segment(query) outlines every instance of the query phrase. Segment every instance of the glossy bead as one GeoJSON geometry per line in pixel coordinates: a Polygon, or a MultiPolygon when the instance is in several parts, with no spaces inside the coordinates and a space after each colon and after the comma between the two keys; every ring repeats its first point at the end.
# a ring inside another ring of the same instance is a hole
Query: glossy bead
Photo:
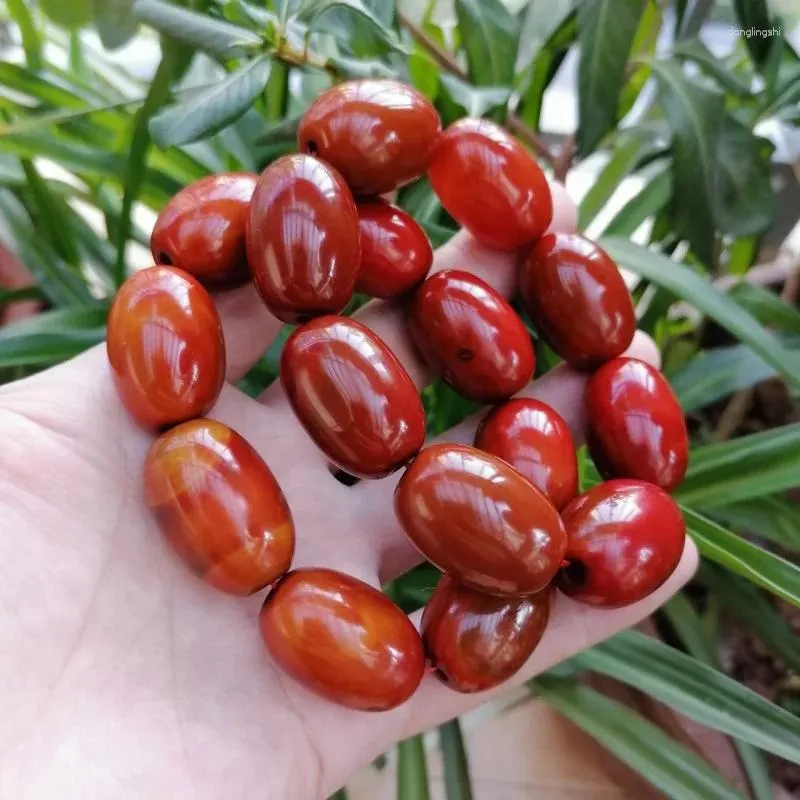
{"type": "Polygon", "coordinates": [[[506,300],[488,284],[470,273],[458,270],[446,270],[430,276],[416,292],[408,312],[409,333],[417,349],[434,372],[440,375],[463,396],[479,402],[495,403],[504,400],[523,388],[532,379],[535,363],[535,357],[531,339],[522,321],[506,300]]]}
{"type": "Polygon", "coordinates": [[[145,502],[153,512],[167,541],[196,574],[217,588],[233,594],[249,595],[273,583],[289,569],[294,550],[294,526],[287,502],[271,471],[251,445],[238,433],[221,423],[208,419],[197,419],[182,424],[163,434],[152,446],[144,463],[145,502]]]}
{"type": "Polygon", "coordinates": [[[524,665],[542,638],[548,620],[552,594],[549,587],[536,594],[525,597],[497,597],[480,592],[458,583],[452,576],[446,575],[441,578],[424,611],[421,626],[422,639],[429,660],[441,680],[456,691],[468,693],[490,689],[508,680],[524,665]]]}
{"type": "Polygon", "coordinates": [[[520,274],[520,294],[537,330],[555,352],[575,368],[592,370],[623,353],[630,346],[636,327],[636,317],[630,294],[616,265],[598,245],[577,234],[551,233],[544,236],[523,259],[520,274]]]}
{"type": "Polygon", "coordinates": [[[683,411],[669,384],[660,372],[645,362],[630,358],[618,358],[604,365],[587,382],[584,399],[587,428],[587,443],[596,467],[605,478],[630,477],[653,483],[671,492],[681,483],[687,468],[689,449],[688,435],[683,411]]]}
{"type": "Polygon", "coordinates": [[[376,334],[353,319],[331,316],[310,322],[295,331],[286,342],[281,356],[281,383],[296,415],[308,434],[331,461],[350,475],[365,478],[384,477],[404,465],[418,452],[425,439],[425,414],[418,391],[400,362],[376,334]]]}
{"type": "Polygon", "coordinates": [[[169,267],[153,267],[136,273],[125,282],[114,299],[108,319],[107,352],[116,387],[123,403],[131,415],[143,426],[163,427],[207,414],[215,403],[223,387],[225,374],[225,352],[221,322],[211,298],[197,280],[187,273],[169,267]]]}
{"type": "Polygon", "coordinates": [[[382,194],[409,182],[424,173],[428,166],[441,125],[438,114],[430,102],[411,86],[392,80],[367,79],[344,82],[323,93],[309,107],[301,119],[298,135],[299,151],[323,158],[339,171],[355,193],[367,195],[382,194]]]}
{"type": "Polygon", "coordinates": [[[378,298],[389,298],[404,294],[417,286],[427,275],[433,260],[433,250],[425,233],[416,221],[403,210],[380,199],[357,203],[362,244],[360,269],[356,284],[356,291],[378,298]]]}
{"type": "Polygon", "coordinates": [[[502,596],[518,596],[538,592],[550,582],[560,565],[566,546],[566,534],[558,513],[542,493],[518,472],[496,457],[465,445],[439,444],[425,448],[406,470],[395,491],[395,512],[403,529],[422,554],[437,567],[476,589],[502,596]]]}
{"type": "Polygon", "coordinates": [[[382,593],[366,583],[330,569],[299,569],[289,573],[269,594],[261,611],[259,621],[261,633],[269,651],[280,668],[306,688],[340,705],[363,711],[385,711],[402,704],[412,696],[423,676],[425,665],[424,653],[419,635],[407,616],[382,593]]]}
{"type": "Polygon", "coordinates": [[[637,602],[650,594],[663,584],[676,568],[682,554],[685,537],[685,526],[680,509],[668,494],[655,485],[636,480],[612,480],[594,487],[570,503],[561,514],[569,536],[565,559],[570,563],[559,571],[558,588],[575,600],[595,606],[618,607],[637,602]]]}
{"type": "Polygon", "coordinates": [[[515,398],[490,411],[480,424],[475,439],[475,446],[504,460],[520,472],[548,497],[551,503],[559,510],[576,496],[578,489],[578,468],[574,441],[568,426],[561,416],[550,406],[538,400],[530,398],[515,398]]]}
{"type": "Polygon", "coordinates": [[[463,118],[453,124],[440,136],[427,174],[435,191],[447,212],[483,244],[501,250],[514,250],[533,242],[543,235],[552,220],[553,208],[550,190],[544,174],[530,153],[512,136],[496,124],[486,119],[463,118]]]}
{"type": "Polygon", "coordinates": [[[158,216],[151,235],[151,249],[156,264],[180,267],[208,286],[230,285],[246,281],[249,277],[245,248],[245,227],[251,198],[255,188],[257,176],[249,173],[223,173],[198,180],[177,193],[158,216]]]}
{"type": "Polygon", "coordinates": [[[285,322],[300,323],[314,317],[341,311],[352,296],[360,262],[360,238],[356,208],[351,194],[340,175],[327,164],[307,155],[290,155],[276,161],[260,175],[251,203],[246,230],[247,256],[254,282],[264,302],[274,315],[285,322]]]}

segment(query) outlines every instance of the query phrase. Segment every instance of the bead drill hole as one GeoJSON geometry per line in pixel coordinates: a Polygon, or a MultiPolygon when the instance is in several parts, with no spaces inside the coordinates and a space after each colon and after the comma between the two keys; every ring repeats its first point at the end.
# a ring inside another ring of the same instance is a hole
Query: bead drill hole
{"type": "Polygon", "coordinates": [[[312,140],[309,140],[306,145],[306,149],[307,153],[315,157],[319,152],[318,147],[316,142],[312,140]]]}
{"type": "Polygon", "coordinates": [[[349,487],[353,486],[359,483],[359,478],[353,476],[341,469],[331,467],[330,472],[335,479],[342,484],[349,487]]]}
{"type": "Polygon", "coordinates": [[[586,566],[581,561],[570,561],[568,565],[562,568],[562,576],[566,584],[575,587],[580,587],[584,586],[588,577],[586,566]]]}
{"type": "Polygon", "coordinates": [[[162,265],[172,266],[173,262],[169,255],[165,252],[161,251],[158,255],[158,263],[162,265]]]}
{"type": "Polygon", "coordinates": [[[458,351],[457,355],[459,360],[466,362],[471,361],[474,357],[474,353],[470,349],[464,348],[458,351]]]}

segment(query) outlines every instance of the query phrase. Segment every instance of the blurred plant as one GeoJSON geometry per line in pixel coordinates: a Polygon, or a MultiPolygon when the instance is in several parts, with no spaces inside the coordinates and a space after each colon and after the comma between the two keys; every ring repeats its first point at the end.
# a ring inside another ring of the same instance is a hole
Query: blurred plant
{"type": "MultiPolygon", "coordinates": [[[[800,719],[737,683],[722,671],[718,629],[698,612],[697,593],[733,614],[791,669],[800,667],[800,645],[770,601],[772,595],[800,607],[800,513],[784,493],[800,482],[800,423],[732,439],[757,383],[777,374],[794,397],[800,387],[800,322],[794,281],[778,296],[748,281],[762,239],[776,219],[770,141],[755,132],[762,121],[800,126],[800,59],[785,36],[741,38],[729,57],[717,58],[697,36],[716,3],[706,0],[531,0],[514,13],[500,0],[454,0],[451,25],[430,1],[420,18],[398,10],[390,0],[183,0],[89,0],[65,4],[42,0],[37,10],[21,0],[5,0],[5,8],[25,61],[0,63],[0,244],[30,271],[31,281],[0,286],[0,309],[34,299],[47,309],[0,329],[0,380],[12,380],[71,357],[102,339],[108,298],[146,255],[148,221],[181,186],[216,170],[258,170],[294,147],[298,117],[319,91],[347,77],[394,76],[412,83],[434,101],[446,124],[466,114],[490,116],[516,134],[560,180],[590,157],[603,165],[580,205],[580,228],[589,228],[619,264],[639,278],[635,289],[640,326],[655,336],[684,409],[693,416],[724,400],[724,411],[714,431],[702,415],[688,477],[678,496],[705,564],[697,586],[675,598],[662,614],[676,647],[628,631],[532,681],[532,689],[671,797],[738,797],[738,793],[706,763],[645,719],[580,683],[580,674],[591,670],[624,682],[734,739],[754,798],[772,797],[762,750],[800,764],[800,719]],[[557,146],[540,130],[544,99],[563,62],[577,52],[578,126],[557,146]],[[78,29],[93,25],[106,49],[120,48],[148,26],[160,33],[162,57],[151,80],[142,81],[92,46],[78,29]],[[613,202],[620,184],[633,177],[642,187],[622,208],[613,202]],[[710,348],[708,331],[727,330],[726,339],[710,348]]],[[[425,179],[401,191],[398,201],[422,223],[435,245],[447,241],[455,229],[425,179]]],[[[471,797],[464,744],[457,720],[440,729],[448,800],[471,797]]],[[[427,798],[425,750],[418,737],[398,748],[398,798],[427,798]]],[[[432,434],[447,429],[475,409],[439,383],[423,392],[432,434]]],[[[423,604],[438,577],[425,565],[386,588],[409,611],[423,604]]],[[[783,26],[764,0],[735,0],[736,24],[744,28],[783,26]]],[[[255,395],[275,377],[282,336],[240,386],[255,395]]],[[[540,365],[553,366],[553,357],[537,342],[540,365]]],[[[584,485],[596,479],[591,462],[585,461],[584,485]]]]}

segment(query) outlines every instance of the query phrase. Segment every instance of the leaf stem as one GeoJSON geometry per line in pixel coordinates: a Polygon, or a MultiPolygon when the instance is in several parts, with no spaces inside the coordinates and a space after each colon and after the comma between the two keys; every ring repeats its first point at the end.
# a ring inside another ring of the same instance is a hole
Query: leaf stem
{"type": "Polygon", "coordinates": [[[536,155],[544,160],[555,172],[557,157],[544,141],[514,113],[509,113],[506,118],[506,128],[513,133],[532,149],[536,155]]]}
{"type": "Polygon", "coordinates": [[[415,41],[420,44],[436,63],[449,72],[464,80],[468,80],[468,74],[458,62],[456,58],[421,28],[404,14],[398,11],[397,16],[401,26],[407,30],[415,41]]]}

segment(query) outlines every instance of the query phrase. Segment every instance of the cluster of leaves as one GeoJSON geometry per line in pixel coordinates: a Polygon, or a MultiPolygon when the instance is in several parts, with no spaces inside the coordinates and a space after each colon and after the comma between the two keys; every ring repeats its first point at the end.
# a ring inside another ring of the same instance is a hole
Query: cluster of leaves
{"type": "MultiPolygon", "coordinates": [[[[777,373],[795,393],[800,387],[800,315],[774,295],[743,283],[725,294],[711,280],[721,274],[744,275],[754,262],[761,236],[772,226],[775,202],[769,177],[772,146],[753,131],[765,118],[799,124],[800,60],[785,38],[743,40],[730,57],[716,59],[696,36],[714,2],[646,0],[534,0],[513,14],[501,0],[454,0],[455,25],[439,25],[432,0],[421,22],[408,21],[389,0],[185,0],[103,0],[40,4],[52,27],[20,0],[4,0],[25,49],[25,64],[0,63],[0,240],[32,271],[35,286],[0,293],[0,303],[40,298],[47,309],[31,319],[0,329],[0,379],[11,379],[64,360],[103,339],[107,303],[149,237],[137,220],[142,209],[158,211],[178,188],[213,171],[260,169],[295,146],[297,120],[312,99],[334,82],[350,76],[395,76],[414,84],[436,104],[445,124],[466,114],[488,115],[513,131],[559,172],[570,166],[572,141],[555,154],[539,132],[545,93],[568,54],[578,48],[578,118],[573,147],[579,160],[601,153],[605,163],[580,206],[580,227],[590,228],[617,262],[641,278],[635,291],[641,324],[663,347],[671,379],[687,414],[777,373]],[[108,49],[126,43],[141,23],[159,32],[163,55],[151,81],[143,83],[87,45],[75,29],[94,24],[108,49]],[[706,320],[725,328],[738,343],[703,351],[700,334],[706,320]],[[612,215],[606,210],[621,182],[630,176],[642,182],[640,193],[612,215]],[[671,315],[680,300],[698,313],[691,317],[671,315]],[[628,241],[636,233],[647,236],[647,248],[628,241]],[[666,38],[674,43],[665,56],[658,43],[666,38]]],[[[800,763],[800,721],[732,680],[719,667],[717,631],[683,594],[663,612],[682,650],[629,632],[534,680],[532,688],[665,792],[682,798],[739,796],[704,761],[636,715],[581,684],[577,676],[587,670],[609,675],[734,738],[755,798],[772,796],[762,750],[800,763]]],[[[678,494],[690,532],[704,556],[703,588],[789,666],[800,672],[800,645],[768,599],[773,595],[800,606],[800,570],[791,559],[800,549],[800,512],[782,496],[800,481],[800,424],[720,443],[697,440],[686,482],[678,494]]],[[[424,179],[402,191],[397,201],[420,221],[436,245],[445,242],[456,229],[424,179]]],[[[449,799],[470,797],[463,741],[457,721],[441,728],[449,799]]],[[[399,797],[427,797],[423,747],[417,738],[399,747],[399,797]]],[[[424,392],[431,432],[445,430],[475,409],[438,384],[424,392]]],[[[437,577],[424,566],[387,588],[409,610],[424,603],[437,577]]],[[[276,375],[282,336],[241,385],[255,395],[276,375]]],[[[736,0],[741,27],[781,26],[762,0],[736,0]]],[[[584,459],[584,486],[597,479],[590,462],[584,459]]],[[[544,366],[554,360],[538,343],[544,366]]]]}

